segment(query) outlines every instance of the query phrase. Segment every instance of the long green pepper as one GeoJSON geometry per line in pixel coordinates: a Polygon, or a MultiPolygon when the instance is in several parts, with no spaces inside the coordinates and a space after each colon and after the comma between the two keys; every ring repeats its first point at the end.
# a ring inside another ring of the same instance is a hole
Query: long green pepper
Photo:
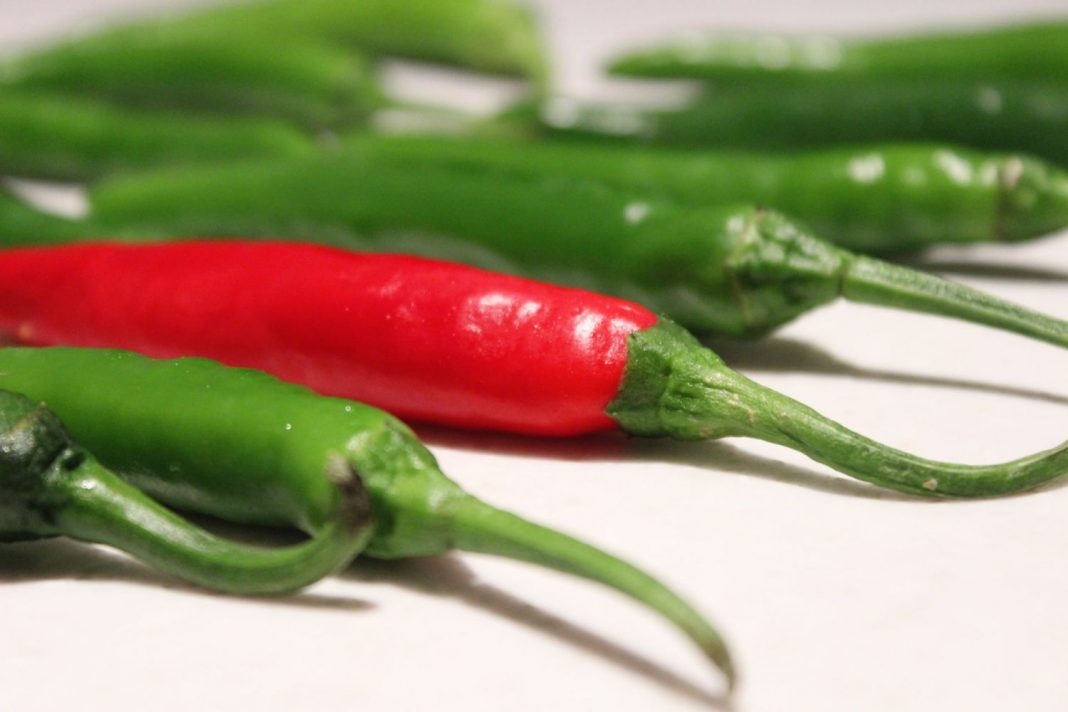
{"type": "Polygon", "coordinates": [[[285,27],[275,28],[275,32],[227,31],[220,27],[180,28],[162,24],[118,28],[33,52],[0,65],[0,90],[39,91],[108,100],[132,106],[189,110],[202,113],[248,114],[286,118],[314,128],[356,122],[382,104],[382,95],[369,65],[354,53],[320,41],[289,36],[285,27]]]}
{"type": "Polygon", "coordinates": [[[381,95],[360,54],[398,55],[525,77],[544,84],[548,67],[533,16],[525,7],[509,0],[271,0],[226,4],[179,17],[151,20],[68,41],[19,57],[0,69],[0,85],[66,91],[144,104],[285,115],[312,125],[331,125],[359,116],[381,104],[381,95]]]}
{"type": "Polygon", "coordinates": [[[176,116],[164,112],[123,109],[96,100],[42,93],[3,89],[0,93],[0,174],[50,180],[85,181],[116,173],[170,165],[202,163],[270,156],[292,156],[310,153],[316,148],[314,139],[297,128],[278,120],[254,117],[204,117],[176,116]]]}
{"type": "Polygon", "coordinates": [[[943,79],[958,81],[997,79],[1016,80],[1052,77],[1063,79],[1068,71],[1068,21],[1053,20],[974,29],[921,33],[912,35],[845,39],[823,35],[793,36],[770,33],[687,33],[684,37],[647,49],[627,53],[608,64],[613,74],[649,77],[677,77],[750,82],[772,77],[780,79],[857,77],[871,80],[909,78],[926,80],[943,79]]]}
{"type": "Polygon", "coordinates": [[[135,240],[204,236],[285,237],[325,242],[344,247],[419,254],[617,295],[646,305],[696,331],[745,336],[758,336],[810,309],[842,296],[851,300],[961,318],[1068,346],[1068,325],[946,280],[850,253],[815,238],[778,213],[745,206],[685,208],[667,200],[613,190],[603,184],[550,175],[511,175],[501,170],[440,166],[408,166],[346,152],[304,160],[270,161],[165,172],[102,183],[91,192],[92,223],[45,224],[22,239],[8,237],[9,244],[63,239],[53,231],[135,240]]]}
{"type": "Polygon", "coordinates": [[[547,62],[535,17],[529,8],[515,0],[365,0],[356,2],[345,0],[262,0],[221,6],[177,20],[178,26],[188,29],[208,27],[240,32],[250,29],[329,41],[377,55],[389,55],[446,63],[477,70],[523,77],[541,82],[546,80],[547,62]]]}
{"type": "Polygon", "coordinates": [[[447,167],[475,171],[496,171],[508,175],[583,178],[641,194],[662,196],[686,205],[703,206],[752,201],[799,219],[816,234],[846,248],[863,252],[911,250],[942,242],[1016,241],[1044,235],[1068,226],[1068,174],[1028,156],[980,153],[941,145],[876,145],[784,154],[731,151],[672,151],[564,142],[530,142],[428,137],[383,137],[356,134],[346,140],[351,147],[371,159],[409,166],[447,167]]]}
{"type": "Polygon", "coordinates": [[[613,74],[654,78],[683,77],[712,82],[708,96],[678,110],[625,112],[625,120],[596,108],[577,112],[565,131],[592,129],[596,134],[615,125],[619,133],[657,143],[771,148],[902,140],[950,141],[980,148],[1029,151],[1068,166],[1068,138],[1065,131],[1068,109],[1068,22],[1060,19],[1014,25],[889,37],[835,38],[821,35],[791,36],[768,33],[689,33],[673,42],[626,54],[609,63],[613,74]]]}
{"type": "Polygon", "coordinates": [[[348,400],[318,396],[306,388],[284,383],[258,371],[228,368],[204,359],[153,360],[129,352],[66,348],[0,348],[0,386],[48,402],[76,436],[131,484],[175,507],[245,523],[291,526],[316,533],[335,519],[335,492],[330,473],[357,473],[371,495],[375,526],[365,553],[385,559],[440,554],[453,548],[514,558],[601,582],[654,609],[680,628],[734,682],[733,666],[720,636],[692,607],[656,580],[627,563],[579,541],[494,508],[469,495],[441,473],[433,457],[406,426],[382,411],[348,400]]]}
{"type": "Polygon", "coordinates": [[[324,504],[329,514],[306,543],[274,549],[251,547],[217,537],[169,511],[101,465],[91,454],[75,442],[52,410],[20,394],[0,390],[0,541],[18,541],[65,535],[86,542],[111,545],[173,575],[215,590],[242,595],[287,593],[306,586],[344,566],[366,546],[371,533],[371,502],[358,476],[347,470],[334,472],[324,491],[324,504]]]}
{"type": "Polygon", "coordinates": [[[934,79],[825,79],[815,78],[785,82],[771,80],[741,84],[718,84],[679,106],[664,108],[636,105],[607,105],[557,98],[540,105],[523,104],[504,113],[501,119],[551,137],[675,146],[793,151],[813,147],[900,141],[945,142],[986,150],[1025,151],[1068,167],[1068,84],[1045,79],[972,81],[964,82],[934,79]]]}

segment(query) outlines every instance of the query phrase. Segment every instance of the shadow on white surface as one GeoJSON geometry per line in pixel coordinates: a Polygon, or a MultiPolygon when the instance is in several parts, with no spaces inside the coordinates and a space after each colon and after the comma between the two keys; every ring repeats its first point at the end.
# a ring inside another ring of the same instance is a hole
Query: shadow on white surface
{"type": "Polygon", "coordinates": [[[691,442],[610,435],[568,439],[531,438],[494,433],[473,433],[417,424],[415,428],[420,438],[431,445],[508,455],[538,457],[573,462],[653,462],[686,465],[709,471],[709,477],[722,476],[726,473],[755,477],[831,494],[867,499],[909,501],[914,502],[923,500],[841,476],[828,474],[758,455],[724,442],[691,442]]]}
{"type": "Polygon", "coordinates": [[[568,645],[594,655],[662,687],[666,690],[717,710],[727,711],[733,709],[726,698],[711,692],[634,652],[568,621],[553,615],[505,591],[483,582],[455,554],[436,557],[388,561],[361,559],[341,574],[344,578],[366,584],[386,584],[398,586],[423,594],[459,600],[466,605],[553,638],[568,645]]]}
{"type": "MultiPolygon", "coordinates": [[[[362,584],[385,584],[410,590],[420,594],[455,599],[468,606],[533,630],[607,661],[633,674],[641,676],[671,692],[717,710],[732,709],[724,698],[666,669],[637,653],[534,606],[508,592],[482,582],[456,555],[389,561],[360,558],[338,576],[362,584]]],[[[0,583],[5,585],[56,580],[109,582],[157,587],[183,593],[208,596],[223,596],[185,583],[140,563],[119,552],[66,539],[53,539],[6,544],[0,548],[0,583]]],[[[376,606],[360,599],[305,592],[286,597],[251,597],[244,599],[253,604],[320,609],[342,612],[366,612],[376,606]]]]}
{"type": "MultiPolygon", "coordinates": [[[[926,386],[969,391],[1045,402],[1057,405],[1068,405],[1068,394],[1060,395],[1046,391],[944,376],[924,376],[918,374],[860,367],[841,360],[824,349],[804,341],[783,337],[772,336],[755,341],[743,341],[720,339],[708,342],[709,346],[732,367],[748,372],[794,373],[839,376],[864,380],[914,386],[926,386]]],[[[1013,334],[1006,334],[1006,338],[1013,338],[1013,334]]],[[[1063,278],[1068,281],[1068,274],[1063,278]]]]}
{"type": "Polygon", "coordinates": [[[61,538],[5,544],[0,549],[0,584],[6,585],[54,580],[77,580],[111,582],[150,586],[198,595],[229,598],[240,598],[251,603],[353,612],[374,609],[374,604],[358,599],[305,592],[279,597],[250,596],[244,597],[217,593],[189,584],[151,568],[115,550],[61,538]]]}
{"type": "Polygon", "coordinates": [[[1009,281],[1040,282],[1063,284],[1068,284],[1068,271],[1024,265],[1016,265],[967,259],[947,259],[920,255],[893,260],[899,264],[928,272],[959,276],[985,278],[1009,281]]]}

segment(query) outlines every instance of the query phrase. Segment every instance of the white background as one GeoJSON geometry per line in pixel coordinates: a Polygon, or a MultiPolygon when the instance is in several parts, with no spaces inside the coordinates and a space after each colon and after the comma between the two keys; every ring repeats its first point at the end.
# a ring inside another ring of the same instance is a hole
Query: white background
{"type": "MultiPolygon", "coordinates": [[[[792,452],[749,441],[688,445],[607,438],[544,443],[422,430],[448,473],[482,498],[601,545],[644,566],[696,602],[729,636],[743,679],[732,708],[741,711],[1068,710],[1068,489],[1062,486],[996,501],[927,503],[884,493],[840,477],[792,452]]],[[[275,601],[228,599],[183,587],[111,552],[60,540],[0,547],[0,710],[102,709],[533,710],[557,709],[668,710],[717,709],[718,680],[684,639],[653,615],[608,590],[530,566],[466,554],[389,564],[366,561],[296,597],[275,601]]],[[[925,456],[974,463],[1001,461],[1058,444],[1068,436],[1068,353],[1020,338],[933,318],[842,304],[818,311],[758,343],[717,345],[727,360],[752,377],[815,406],[861,432],[925,456]]],[[[961,25],[1068,10],[1065,0],[897,0],[893,3],[771,0],[620,2],[541,2],[562,89],[571,94],[608,95],[597,75],[598,59],[629,44],[694,24],[829,30],[875,30],[931,24],[961,25]]],[[[920,264],[1024,304],[1068,319],[1068,238],[1067,234],[1030,244],[940,250],[927,255],[920,264]]],[[[134,0],[0,0],[0,50],[7,51],[139,4],[134,0]]]]}

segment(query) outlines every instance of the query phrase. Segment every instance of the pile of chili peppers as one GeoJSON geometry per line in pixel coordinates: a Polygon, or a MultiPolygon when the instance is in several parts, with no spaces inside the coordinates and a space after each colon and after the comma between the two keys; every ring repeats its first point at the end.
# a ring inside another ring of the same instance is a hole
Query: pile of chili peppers
{"type": "Polygon", "coordinates": [[[697,610],[650,575],[591,546],[483,503],[448,479],[402,420],[534,436],[579,436],[604,430],[689,440],[751,437],[790,447],[853,478],[920,497],[990,497],[1030,489],[1068,474],[1068,444],[1003,464],[975,466],[930,461],[877,443],[734,371],[690,333],[755,337],[836,298],[965,319],[1068,348],[1068,322],[878,258],[943,242],[1033,239],[1068,225],[1068,87],[1068,24],[1055,22],[958,34],[859,41],[775,37],[776,61],[766,62],[769,37],[711,36],[627,55],[611,63],[613,74],[707,80],[709,94],[680,111],[584,105],[546,96],[548,67],[532,17],[516,4],[490,0],[400,1],[267,0],[103,31],[10,59],[0,73],[0,170],[16,176],[89,181],[89,214],[77,219],[48,215],[0,193],[0,334],[28,346],[0,348],[0,539],[64,536],[117,547],[194,584],[237,594],[276,594],[300,589],[364,554],[384,558],[433,555],[455,548],[516,558],[599,581],[653,608],[689,636],[734,685],[735,672],[724,640],[697,610]],[[373,63],[389,54],[520,76],[530,82],[532,98],[490,121],[466,121],[463,135],[382,136],[368,117],[404,106],[375,81],[373,63]],[[230,542],[199,528],[165,507],[246,523],[300,528],[308,541],[272,550],[230,542]],[[622,139],[687,146],[685,151],[623,145],[622,139]],[[901,125],[902,105],[914,107],[920,120],[901,125]],[[285,53],[268,49],[285,36],[285,53]]]}

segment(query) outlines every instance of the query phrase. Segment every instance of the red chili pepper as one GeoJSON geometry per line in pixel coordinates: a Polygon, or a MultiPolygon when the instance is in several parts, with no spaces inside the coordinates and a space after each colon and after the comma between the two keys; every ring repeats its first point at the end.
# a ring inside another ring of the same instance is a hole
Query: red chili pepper
{"type": "Polygon", "coordinates": [[[413,257],[354,253],[318,246],[277,243],[206,242],[133,247],[99,244],[0,253],[0,326],[27,343],[129,348],[158,358],[197,354],[231,365],[255,367],[322,392],[370,402],[406,418],[468,428],[512,431],[540,435],[570,435],[615,427],[603,410],[616,394],[625,367],[627,334],[657,322],[651,311],[621,300],[413,257]]]}
{"type": "Polygon", "coordinates": [[[161,358],[195,354],[235,365],[258,368],[325,393],[363,400],[408,418],[456,426],[540,435],[572,435],[618,427],[630,433],[700,439],[744,434],[785,445],[861,479],[912,493],[983,497],[1033,487],[1068,471],[1068,445],[1009,463],[983,467],[931,462],[875,443],[732,371],[684,330],[627,301],[446,263],[410,257],[355,253],[316,245],[254,242],[185,242],[153,245],[92,244],[0,251],[0,328],[29,343],[128,348],[161,358]]]}

